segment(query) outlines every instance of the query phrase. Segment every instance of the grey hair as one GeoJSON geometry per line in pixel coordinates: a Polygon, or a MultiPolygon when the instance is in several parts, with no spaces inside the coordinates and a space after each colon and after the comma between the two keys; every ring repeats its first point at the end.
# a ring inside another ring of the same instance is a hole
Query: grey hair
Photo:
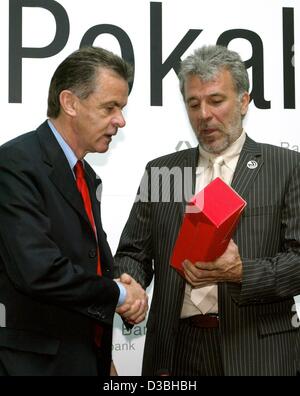
{"type": "Polygon", "coordinates": [[[237,52],[232,51],[223,46],[217,45],[211,45],[209,46],[204,46],[195,50],[193,54],[187,57],[181,64],[179,74],[180,89],[184,98],[184,85],[186,80],[189,75],[195,75],[205,81],[210,81],[222,70],[228,70],[231,74],[236,91],[240,99],[244,93],[249,91],[249,77],[245,66],[240,56],[237,52]]]}

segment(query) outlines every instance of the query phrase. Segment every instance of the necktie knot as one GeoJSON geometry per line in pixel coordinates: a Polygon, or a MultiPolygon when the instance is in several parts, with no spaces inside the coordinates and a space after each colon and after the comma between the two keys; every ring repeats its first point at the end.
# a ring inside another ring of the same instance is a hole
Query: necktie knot
{"type": "Polygon", "coordinates": [[[221,156],[217,156],[219,157],[216,157],[213,161],[214,166],[215,164],[220,166],[223,165],[224,161],[224,158],[221,156]]]}
{"type": "Polygon", "coordinates": [[[75,166],[74,167],[74,171],[76,178],[77,179],[81,178],[85,178],[85,174],[82,161],[78,160],[75,166]]]}
{"type": "Polygon", "coordinates": [[[213,180],[218,177],[221,178],[222,178],[222,167],[224,164],[224,158],[221,156],[217,156],[212,162],[212,180],[213,180]]]}

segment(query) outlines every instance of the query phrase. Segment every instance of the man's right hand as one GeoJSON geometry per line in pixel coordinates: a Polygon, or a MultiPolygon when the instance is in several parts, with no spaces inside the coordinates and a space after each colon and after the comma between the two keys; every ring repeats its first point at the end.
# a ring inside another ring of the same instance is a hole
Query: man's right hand
{"type": "Polygon", "coordinates": [[[144,289],[128,274],[124,273],[117,281],[121,282],[126,289],[127,294],[125,302],[120,306],[115,311],[120,314],[124,320],[131,324],[137,324],[145,319],[148,308],[148,297],[144,289]]]}

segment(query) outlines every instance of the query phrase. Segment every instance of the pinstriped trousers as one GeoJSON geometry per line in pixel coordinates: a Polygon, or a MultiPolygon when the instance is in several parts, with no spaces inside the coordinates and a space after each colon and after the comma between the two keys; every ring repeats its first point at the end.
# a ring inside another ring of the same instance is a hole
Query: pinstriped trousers
{"type": "Polygon", "coordinates": [[[183,376],[223,376],[224,374],[220,349],[219,330],[218,328],[204,328],[194,327],[184,320],[180,320],[179,330],[177,336],[172,375],[183,376]]]}

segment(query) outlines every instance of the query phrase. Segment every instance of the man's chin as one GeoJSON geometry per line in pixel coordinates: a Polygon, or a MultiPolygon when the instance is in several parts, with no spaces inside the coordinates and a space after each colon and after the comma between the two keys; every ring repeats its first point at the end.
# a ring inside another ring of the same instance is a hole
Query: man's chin
{"type": "Polygon", "coordinates": [[[109,149],[109,144],[105,145],[102,145],[97,152],[100,153],[104,153],[108,151],[109,149]]]}
{"type": "Polygon", "coordinates": [[[219,154],[228,148],[229,144],[226,140],[217,140],[213,142],[200,142],[201,147],[206,151],[213,154],[219,154]]]}
{"type": "Polygon", "coordinates": [[[96,147],[96,152],[100,153],[104,153],[108,151],[112,140],[111,138],[105,138],[107,137],[103,138],[96,143],[98,143],[96,147]]]}
{"type": "Polygon", "coordinates": [[[102,153],[106,153],[109,149],[109,144],[100,144],[102,145],[97,145],[99,146],[92,148],[94,149],[88,152],[92,153],[97,153],[101,154],[102,153]]]}

